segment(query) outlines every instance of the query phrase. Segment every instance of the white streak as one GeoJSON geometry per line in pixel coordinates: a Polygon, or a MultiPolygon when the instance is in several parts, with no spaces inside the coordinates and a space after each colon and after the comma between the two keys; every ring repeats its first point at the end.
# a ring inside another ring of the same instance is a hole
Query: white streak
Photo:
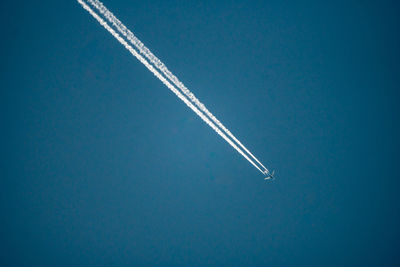
{"type": "Polygon", "coordinates": [[[221,129],[231,138],[244,150],[259,164],[268,172],[268,169],[246,148],[225,126],[206,108],[204,104],[199,101],[195,96],[176,76],[172,74],[164,64],[141,42],[130,30],[103,5],[103,3],[98,0],[85,0],[91,4],[123,35],[129,40],[131,44],[135,46],[140,52],[143,55],[160,71],[178,87],[199,109],[203,112],[221,129]]]}
{"type": "Polygon", "coordinates": [[[85,3],[81,0],[77,0],[82,6],[86,10],[109,32],[134,56],[143,64],[162,82],[173,92],[190,108],[204,121],[215,131],[223,138],[235,149],[244,157],[255,167],[261,172],[264,173],[243,151],[239,148],[218,128],[199,110],[188,100],[168,81],[150,64],[131,46],[116,32],[100,17],[85,3]]]}

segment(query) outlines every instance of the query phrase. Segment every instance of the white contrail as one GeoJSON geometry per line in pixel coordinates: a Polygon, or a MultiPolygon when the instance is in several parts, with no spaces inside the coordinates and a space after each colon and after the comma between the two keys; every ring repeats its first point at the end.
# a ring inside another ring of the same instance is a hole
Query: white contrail
{"type": "Polygon", "coordinates": [[[195,96],[176,76],[172,74],[164,64],[141,42],[119,19],[115,17],[113,13],[106,8],[103,3],[98,0],[85,0],[89,3],[99,11],[109,22],[137,48],[140,52],[143,55],[160,71],[180,89],[189,99],[232,139],[245,151],[260,165],[264,168],[266,172],[269,172],[267,168],[234,136],[210,111],[206,108],[204,104],[199,101],[195,96]]]}
{"type": "Polygon", "coordinates": [[[262,173],[264,174],[264,172],[239,148],[213,123],[184,96],[167,80],[131,46],[116,32],[99,16],[85,3],[81,0],[77,0],[82,6],[86,10],[108,31],[134,56],[143,64],[162,82],[173,92],[190,108],[204,121],[226,141],[244,157],[255,167],[262,173]]]}

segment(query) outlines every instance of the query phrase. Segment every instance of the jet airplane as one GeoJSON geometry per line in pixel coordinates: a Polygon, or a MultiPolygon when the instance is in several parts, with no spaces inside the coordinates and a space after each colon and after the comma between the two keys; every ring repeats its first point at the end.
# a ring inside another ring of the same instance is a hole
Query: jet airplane
{"type": "Polygon", "coordinates": [[[263,179],[266,180],[275,180],[274,173],[274,171],[272,171],[272,173],[267,170],[263,173],[267,176],[263,179]]]}

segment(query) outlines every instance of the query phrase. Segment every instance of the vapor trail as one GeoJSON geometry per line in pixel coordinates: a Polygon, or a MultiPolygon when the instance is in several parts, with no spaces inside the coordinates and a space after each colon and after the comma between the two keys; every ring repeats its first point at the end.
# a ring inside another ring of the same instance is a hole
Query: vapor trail
{"type": "Polygon", "coordinates": [[[263,174],[265,173],[239,148],[212,122],[185,97],[149,63],[131,46],[116,32],[98,15],[85,3],[81,0],[77,0],[82,6],[86,10],[108,31],[134,56],[143,64],[162,82],[186,104],[190,108],[204,121],[226,141],[235,149],[255,167],[263,174]]]}
{"type": "Polygon", "coordinates": [[[264,168],[267,173],[269,172],[267,168],[234,136],[210,111],[206,108],[204,104],[199,101],[195,96],[176,76],[172,74],[166,66],[143,44],[122,22],[115,17],[113,13],[106,8],[103,3],[98,0],[85,0],[89,3],[99,11],[107,20],[139,50],[141,54],[145,56],[149,61],[171,81],[203,112],[221,129],[241,147],[245,151],[260,165],[264,168]]]}

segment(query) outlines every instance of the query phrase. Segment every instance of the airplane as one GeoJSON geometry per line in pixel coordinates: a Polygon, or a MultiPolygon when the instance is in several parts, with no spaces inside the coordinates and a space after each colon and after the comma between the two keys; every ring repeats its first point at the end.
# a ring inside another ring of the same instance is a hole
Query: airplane
{"type": "Polygon", "coordinates": [[[275,180],[274,173],[274,171],[272,171],[272,173],[267,170],[263,173],[267,176],[263,179],[266,180],[275,180]]]}

